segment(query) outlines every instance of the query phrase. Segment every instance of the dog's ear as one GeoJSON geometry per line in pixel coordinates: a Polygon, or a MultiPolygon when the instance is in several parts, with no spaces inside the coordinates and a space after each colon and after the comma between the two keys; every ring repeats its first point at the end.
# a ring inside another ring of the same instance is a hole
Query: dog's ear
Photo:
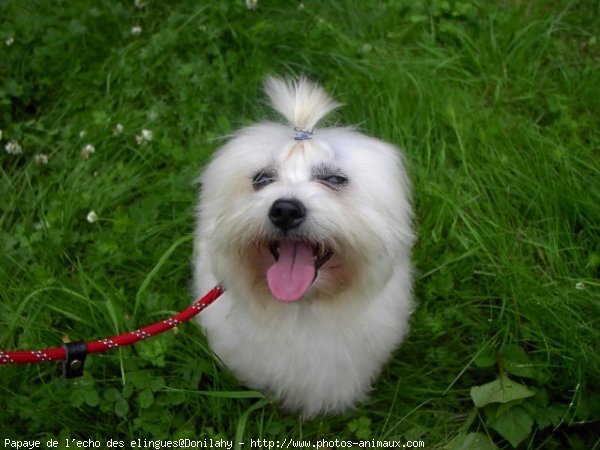
{"type": "Polygon", "coordinates": [[[322,118],[335,109],[342,105],[333,99],[319,85],[309,80],[305,76],[301,76],[297,79],[285,79],[274,77],[268,77],[264,83],[265,91],[269,98],[272,106],[276,110],[285,117],[292,127],[305,130],[312,130],[322,118]]]}

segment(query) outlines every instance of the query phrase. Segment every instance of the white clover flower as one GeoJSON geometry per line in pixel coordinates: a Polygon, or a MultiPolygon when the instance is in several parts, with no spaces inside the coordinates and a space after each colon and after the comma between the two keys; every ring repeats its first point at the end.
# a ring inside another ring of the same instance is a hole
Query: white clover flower
{"type": "Polygon", "coordinates": [[[141,26],[136,26],[138,25],[131,27],[131,34],[133,35],[137,35],[141,34],[142,30],[141,26]]]}
{"type": "Polygon", "coordinates": [[[98,218],[96,213],[93,211],[91,211],[87,214],[86,219],[89,223],[93,223],[97,221],[98,218]]]}
{"type": "Polygon", "coordinates": [[[81,132],[80,130],[79,137],[80,139],[81,137],[81,139],[85,137],[87,135],[87,131],[86,130],[82,130],[81,132]]]}
{"type": "Polygon", "coordinates": [[[142,129],[141,132],[142,137],[147,141],[151,141],[153,138],[153,132],[150,130],[146,129],[142,129]]]}
{"type": "Polygon", "coordinates": [[[22,149],[18,142],[15,140],[10,140],[5,146],[5,151],[9,154],[17,155],[22,153],[22,149]]]}
{"type": "Polygon", "coordinates": [[[12,36],[10,36],[5,39],[5,45],[7,46],[11,46],[14,42],[14,37],[12,36]]]}
{"type": "Polygon", "coordinates": [[[581,282],[577,282],[579,283],[576,283],[575,288],[578,290],[584,290],[586,287],[585,283],[581,282]]]}
{"type": "Polygon", "coordinates": [[[117,123],[113,129],[113,134],[115,135],[119,135],[123,132],[124,128],[122,124],[121,123],[117,123]]]}
{"type": "Polygon", "coordinates": [[[47,164],[48,162],[48,155],[44,154],[36,154],[34,157],[34,162],[37,164],[47,164]]]}
{"type": "Polygon", "coordinates": [[[147,5],[141,0],[134,0],[134,4],[136,8],[141,9],[142,9],[147,5]]]}
{"type": "Polygon", "coordinates": [[[91,144],[86,144],[82,149],[80,153],[82,158],[85,160],[89,159],[90,155],[93,153],[95,153],[95,147],[91,144]]]}
{"type": "Polygon", "coordinates": [[[245,2],[247,9],[252,10],[256,9],[258,6],[258,0],[245,0],[245,2]]]}
{"type": "Polygon", "coordinates": [[[34,223],[33,226],[34,230],[38,231],[45,230],[50,228],[50,225],[48,221],[45,220],[34,223]]]}
{"type": "Polygon", "coordinates": [[[137,144],[142,145],[153,140],[153,132],[150,130],[146,129],[142,129],[140,134],[135,136],[137,144]]]}

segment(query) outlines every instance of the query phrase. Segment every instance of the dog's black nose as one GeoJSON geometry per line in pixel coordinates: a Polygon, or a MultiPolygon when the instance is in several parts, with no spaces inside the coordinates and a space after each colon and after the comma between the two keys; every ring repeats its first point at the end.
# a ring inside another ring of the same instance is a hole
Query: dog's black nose
{"type": "Polygon", "coordinates": [[[284,231],[292,229],[300,225],[306,219],[306,210],[303,204],[299,201],[295,199],[278,199],[273,203],[269,212],[269,218],[276,227],[284,231]]]}

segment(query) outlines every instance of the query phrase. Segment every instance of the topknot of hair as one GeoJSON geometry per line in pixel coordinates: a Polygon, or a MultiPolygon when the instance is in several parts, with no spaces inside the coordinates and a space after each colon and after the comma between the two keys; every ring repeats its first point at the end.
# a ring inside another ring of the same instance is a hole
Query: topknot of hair
{"type": "Polygon", "coordinates": [[[342,105],[332,99],[320,86],[303,76],[296,79],[284,79],[273,77],[267,78],[265,82],[265,91],[269,98],[272,106],[277,111],[296,129],[312,131],[319,121],[332,111],[342,105]]]}

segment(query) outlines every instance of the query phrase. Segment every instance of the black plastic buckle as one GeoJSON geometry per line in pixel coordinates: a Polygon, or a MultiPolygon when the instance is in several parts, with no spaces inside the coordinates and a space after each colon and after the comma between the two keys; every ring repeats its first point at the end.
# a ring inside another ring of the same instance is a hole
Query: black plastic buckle
{"type": "Polygon", "coordinates": [[[75,378],[83,376],[85,360],[87,355],[87,343],[80,341],[69,343],[64,344],[65,356],[63,363],[63,374],[65,378],[75,378]]]}

